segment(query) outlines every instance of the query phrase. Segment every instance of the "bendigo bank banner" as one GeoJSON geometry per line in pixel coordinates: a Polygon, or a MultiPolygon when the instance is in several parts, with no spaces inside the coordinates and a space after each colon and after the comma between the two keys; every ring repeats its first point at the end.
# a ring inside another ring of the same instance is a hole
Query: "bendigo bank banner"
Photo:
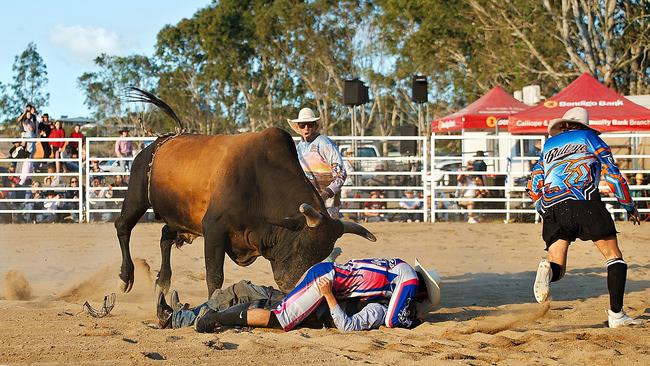
{"type": "Polygon", "coordinates": [[[650,131],[650,110],[634,103],[612,90],[604,86],[589,74],[585,73],[556,95],[540,104],[521,113],[515,114],[509,117],[508,132],[515,133],[546,134],[549,122],[553,119],[561,117],[568,110],[574,107],[582,107],[588,110],[590,117],[590,126],[602,132],[617,132],[650,131]]]}

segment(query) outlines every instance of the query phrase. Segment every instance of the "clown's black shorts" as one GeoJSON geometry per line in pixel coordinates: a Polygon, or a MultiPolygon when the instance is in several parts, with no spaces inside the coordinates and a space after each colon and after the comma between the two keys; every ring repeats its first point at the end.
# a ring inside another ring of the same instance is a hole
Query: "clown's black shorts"
{"type": "Polygon", "coordinates": [[[550,207],[542,216],[543,221],[542,236],[546,244],[546,250],[558,240],[562,239],[572,242],[578,238],[584,241],[596,241],[610,237],[615,236],[617,233],[614,221],[607,210],[604,203],[599,200],[580,201],[574,200],[559,203],[550,207]]]}

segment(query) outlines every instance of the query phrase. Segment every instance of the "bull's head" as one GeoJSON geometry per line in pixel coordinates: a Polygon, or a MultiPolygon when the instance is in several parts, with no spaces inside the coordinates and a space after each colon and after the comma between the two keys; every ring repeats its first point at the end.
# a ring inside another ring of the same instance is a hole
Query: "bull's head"
{"type": "Polygon", "coordinates": [[[294,217],[284,219],[273,224],[291,230],[296,236],[286,245],[281,245],[274,248],[273,258],[269,258],[272,266],[275,281],[282,291],[288,292],[293,288],[307,269],[326,258],[331,252],[337,239],[345,233],[355,234],[363,237],[370,241],[376,241],[376,237],[361,225],[355,223],[333,219],[326,213],[320,213],[308,204],[304,203],[299,207],[300,214],[294,217]]]}

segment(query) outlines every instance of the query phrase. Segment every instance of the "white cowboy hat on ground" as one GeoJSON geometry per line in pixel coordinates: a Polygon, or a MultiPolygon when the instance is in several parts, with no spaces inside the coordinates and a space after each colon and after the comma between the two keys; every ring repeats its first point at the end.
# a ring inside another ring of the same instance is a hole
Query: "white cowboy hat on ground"
{"type": "Polygon", "coordinates": [[[442,281],[441,278],[436,271],[432,270],[428,270],[424,268],[416,257],[415,262],[415,266],[414,268],[417,273],[419,273],[424,280],[427,290],[428,297],[429,301],[432,306],[437,306],[440,302],[440,289],[442,281]]]}
{"type": "Polygon", "coordinates": [[[312,109],[310,108],[304,108],[300,110],[297,119],[287,119],[287,120],[291,127],[296,133],[300,134],[300,130],[297,126],[298,123],[313,123],[319,121],[321,117],[316,117],[312,109]]]}
{"type": "Polygon", "coordinates": [[[549,122],[548,129],[549,136],[555,136],[561,132],[561,122],[568,122],[580,124],[585,126],[592,130],[598,134],[600,134],[600,132],[594,129],[589,126],[589,115],[588,111],[584,108],[580,107],[575,107],[570,109],[560,118],[553,119],[549,122]]]}

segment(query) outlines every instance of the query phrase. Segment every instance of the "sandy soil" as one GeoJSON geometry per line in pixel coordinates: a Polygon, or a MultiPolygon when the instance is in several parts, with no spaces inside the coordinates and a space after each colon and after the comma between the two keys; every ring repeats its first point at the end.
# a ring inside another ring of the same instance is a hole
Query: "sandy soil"
{"type": "MultiPolygon", "coordinates": [[[[66,363],[81,364],[216,364],[381,364],[588,364],[593,365],[650,364],[650,334],[646,328],[612,330],[606,327],[607,297],[604,262],[591,243],[579,242],[570,250],[568,275],[552,288],[553,301],[543,305],[534,303],[531,287],[538,261],[544,254],[539,234],[540,226],[524,224],[410,224],[383,223],[366,225],[380,238],[376,244],[348,235],[337,242],[345,250],[340,259],[371,257],[399,257],[411,262],[416,255],[426,265],[435,267],[444,278],[442,307],[428,316],[429,322],[411,330],[381,328],[375,331],[343,334],[331,329],[301,329],[285,333],[274,330],[229,330],[219,334],[197,334],[192,329],[160,330],[148,326],[156,319],[152,281],[160,264],[158,241],[161,224],[140,224],[133,232],[132,255],[138,257],[134,290],[128,294],[117,293],[117,302],[111,316],[98,320],[80,312],[86,299],[97,307],[104,295],[118,290],[119,250],[113,227],[109,224],[0,225],[0,364],[66,363]]],[[[632,316],[648,320],[650,316],[650,254],[647,247],[650,226],[619,225],[622,247],[629,265],[626,310],[632,316]]],[[[201,239],[172,253],[173,287],[180,290],[181,299],[194,304],[204,299],[206,293],[201,239]]],[[[273,284],[269,262],[259,258],[252,266],[241,268],[226,260],[226,286],[244,278],[260,284],[273,284]]]]}

